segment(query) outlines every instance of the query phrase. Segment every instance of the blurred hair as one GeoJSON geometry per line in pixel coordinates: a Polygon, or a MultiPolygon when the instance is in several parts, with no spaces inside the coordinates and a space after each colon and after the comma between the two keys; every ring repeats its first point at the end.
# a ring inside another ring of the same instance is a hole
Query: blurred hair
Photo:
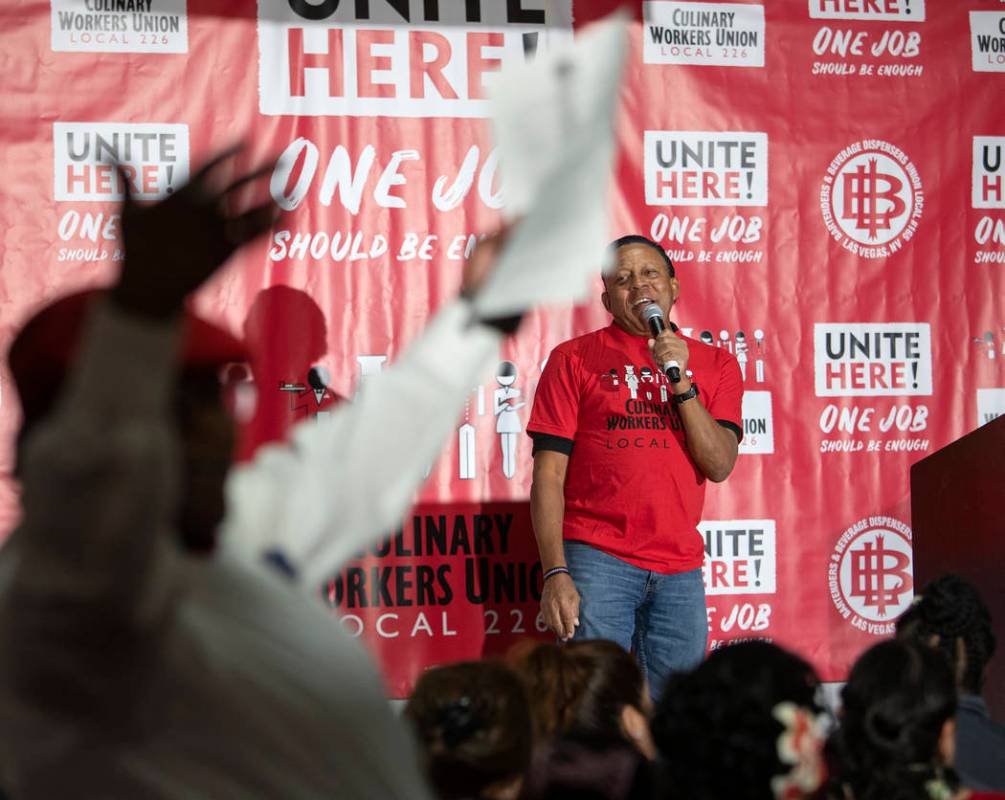
{"type": "Polygon", "coordinates": [[[633,657],[614,642],[599,639],[574,641],[563,645],[539,643],[516,649],[511,657],[511,663],[524,682],[530,702],[536,739],[543,740],[564,736],[573,736],[582,740],[602,743],[627,741],[622,725],[622,712],[626,705],[640,708],[645,685],[641,670],[633,657]]]}
{"type": "Polygon", "coordinates": [[[789,702],[815,715],[821,711],[815,699],[819,683],[813,668],[799,657],[769,643],[756,641],[735,644],[713,651],[707,660],[690,673],[676,674],[670,677],[653,718],[652,729],[663,767],[664,796],[703,800],[766,800],[774,798],[771,781],[774,776],[788,773],[792,767],[778,759],[779,739],[785,729],[774,713],[779,704],[789,702]]]}
{"type": "Polygon", "coordinates": [[[484,793],[495,785],[514,780],[526,772],[531,756],[531,722],[525,693],[518,677],[503,664],[493,661],[458,663],[429,670],[421,676],[403,712],[416,729],[424,755],[427,774],[438,795],[445,800],[491,796],[484,793]]]}
{"type": "Polygon", "coordinates": [[[895,640],[880,643],[867,650],[854,665],[842,693],[841,723],[833,738],[834,752],[838,762],[837,795],[849,790],[856,800],[931,800],[925,784],[944,777],[951,789],[955,789],[955,776],[949,771],[944,775],[939,763],[938,744],[944,724],[954,716],[956,701],[955,683],[949,664],[940,653],[916,643],[895,640]]]}
{"type": "Polygon", "coordinates": [[[954,666],[960,688],[969,694],[981,694],[985,669],[996,649],[996,641],[992,628],[990,612],[974,585],[955,575],[944,575],[930,582],[915,599],[914,603],[897,622],[897,636],[901,639],[910,639],[936,648],[943,652],[954,666]],[[961,662],[958,650],[958,641],[962,641],[965,657],[961,662]]]}

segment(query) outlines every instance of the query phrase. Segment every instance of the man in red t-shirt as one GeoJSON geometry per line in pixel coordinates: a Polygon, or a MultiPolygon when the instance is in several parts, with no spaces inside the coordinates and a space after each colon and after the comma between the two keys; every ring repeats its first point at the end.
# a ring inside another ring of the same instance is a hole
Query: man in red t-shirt
{"type": "Polygon", "coordinates": [[[703,542],[696,529],[701,516],[706,478],[719,483],[732,472],[742,434],[742,380],[738,362],[728,351],[679,335],[674,325],[654,339],[641,311],[652,303],[659,305],[666,320],[680,290],[671,260],[660,246],[643,236],[626,236],[614,242],[615,266],[604,278],[602,301],[614,319],[610,326],[560,344],[550,355],[537,390],[528,431],[535,443],[531,511],[545,578],[541,604],[545,622],[561,638],[606,638],[634,650],[656,696],[672,671],[691,668],[703,659],[707,638],[707,619],[702,578],[703,542]],[[672,384],[659,366],[673,360],[680,364],[680,381],[672,384]]]}

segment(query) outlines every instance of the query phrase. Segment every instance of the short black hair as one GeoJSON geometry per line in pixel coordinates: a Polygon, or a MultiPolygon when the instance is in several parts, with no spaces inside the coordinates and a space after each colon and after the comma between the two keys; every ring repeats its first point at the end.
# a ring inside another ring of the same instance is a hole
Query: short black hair
{"type": "Polygon", "coordinates": [[[613,254],[622,247],[633,244],[639,244],[650,247],[658,253],[666,263],[671,278],[675,276],[675,268],[667,252],[656,242],[644,236],[637,234],[630,234],[615,239],[609,246],[609,251],[613,254]]]}

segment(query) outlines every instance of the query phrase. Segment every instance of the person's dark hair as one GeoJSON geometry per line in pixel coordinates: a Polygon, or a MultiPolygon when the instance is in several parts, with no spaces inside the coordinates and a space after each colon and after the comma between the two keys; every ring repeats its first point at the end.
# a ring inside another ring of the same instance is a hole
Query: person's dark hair
{"type": "Polygon", "coordinates": [[[609,245],[609,249],[613,255],[621,247],[633,244],[639,244],[647,246],[656,251],[662,258],[666,264],[670,277],[675,277],[675,269],[671,259],[665,249],[661,247],[658,243],[644,236],[636,234],[629,234],[616,239],[609,245]]]}
{"type": "MultiPolygon", "coordinates": [[[[813,720],[822,711],[815,700],[819,682],[813,668],[802,659],[773,644],[756,641],[735,644],[716,650],[692,672],[672,675],[657,706],[651,727],[662,767],[663,796],[687,798],[691,800],[745,800],[773,800],[772,778],[788,774],[793,767],[779,760],[779,740],[786,728],[776,715],[781,704],[790,704],[813,720]]],[[[822,733],[816,737],[817,747],[822,749],[822,733]]],[[[817,761],[822,771],[822,754],[817,761]]]]}
{"type": "Polygon", "coordinates": [[[523,776],[530,763],[532,738],[530,716],[523,687],[518,677],[503,664],[493,661],[459,663],[431,669],[421,676],[404,710],[404,715],[413,725],[418,735],[430,781],[442,800],[490,797],[492,787],[511,782],[523,776]]]}
{"type": "Polygon", "coordinates": [[[946,655],[955,668],[959,687],[966,693],[981,694],[985,669],[996,649],[996,641],[992,628],[990,612],[974,585],[955,575],[944,575],[929,583],[915,599],[914,603],[897,622],[897,638],[914,640],[923,644],[936,647],[946,655]],[[961,640],[965,656],[961,660],[958,645],[961,640]]]}
{"type": "Polygon", "coordinates": [[[842,713],[840,725],[833,738],[833,752],[837,761],[834,796],[850,795],[856,800],[931,800],[927,784],[942,780],[951,792],[957,788],[955,775],[939,766],[938,745],[944,723],[953,717],[956,705],[955,682],[947,660],[933,649],[911,642],[894,640],[880,643],[867,650],[854,665],[842,693],[842,713]]]}
{"type": "Polygon", "coordinates": [[[570,736],[589,742],[627,742],[622,726],[622,711],[627,706],[640,708],[645,684],[641,670],[633,657],[614,642],[598,639],[574,641],[560,646],[552,643],[535,643],[527,649],[518,649],[511,655],[511,663],[524,682],[529,697],[536,739],[545,740],[561,736],[570,736]]]}

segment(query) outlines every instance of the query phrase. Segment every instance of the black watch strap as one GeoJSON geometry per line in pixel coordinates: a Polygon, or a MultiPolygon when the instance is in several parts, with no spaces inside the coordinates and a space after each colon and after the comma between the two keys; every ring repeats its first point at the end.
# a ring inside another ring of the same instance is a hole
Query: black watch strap
{"type": "Polygon", "coordinates": [[[672,398],[675,405],[679,405],[690,399],[698,397],[699,395],[698,385],[696,383],[692,383],[691,387],[688,391],[678,394],[673,394],[672,398]]]}

